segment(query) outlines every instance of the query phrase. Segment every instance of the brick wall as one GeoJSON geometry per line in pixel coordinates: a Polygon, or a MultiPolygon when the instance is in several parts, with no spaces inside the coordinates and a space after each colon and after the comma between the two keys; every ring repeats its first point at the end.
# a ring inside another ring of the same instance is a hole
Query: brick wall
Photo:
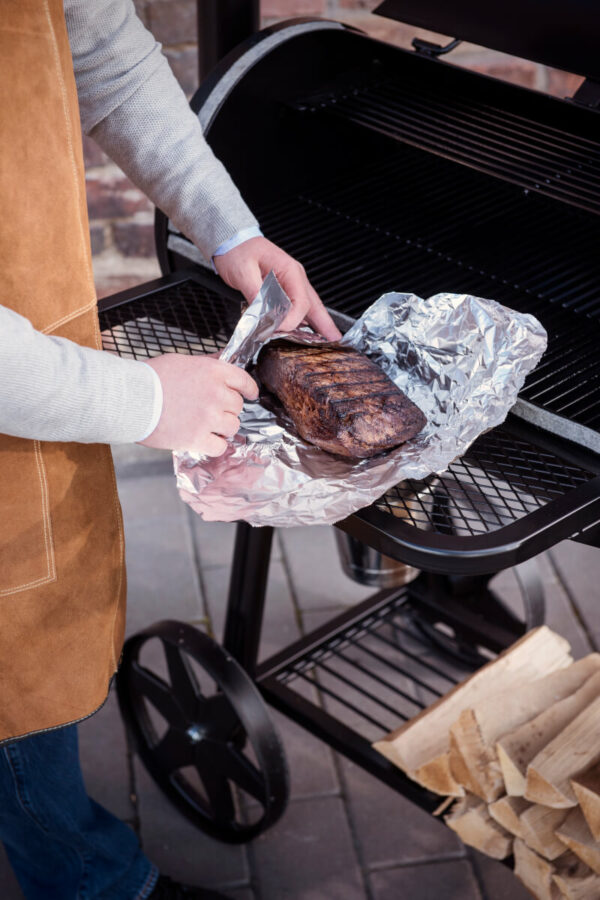
{"type": "MultiPolygon", "coordinates": [[[[155,258],[153,231],[153,207],[147,199],[99,149],[90,139],[84,139],[84,145],[91,238],[98,294],[102,296],[156,276],[160,273],[155,258]]],[[[446,38],[369,14],[380,0],[262,0],[261,10],[264,24],[299,15],[328,17],[347,22],[379,39],[409,48],[414,35],[444,43],[446,38]]],[[[161,42],[174,72],[188,96],[194,92],[197,81],[195,0],[135,0],[140,17],[161,42]]],[[[559,96],[572,95],[582,79],[575,76],[466,43],[455,50],[448,60],[480,72],[559,96]]]]}

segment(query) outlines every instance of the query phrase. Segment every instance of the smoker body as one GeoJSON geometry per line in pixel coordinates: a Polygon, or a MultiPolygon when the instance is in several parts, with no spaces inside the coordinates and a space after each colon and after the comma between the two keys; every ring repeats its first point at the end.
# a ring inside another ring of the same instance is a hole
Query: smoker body
{"type": "MultiPolygon", "coordinates": [[[[276,820],[286,806],[287,776],[280,746],[255,693],[402,794],[431,811],[439,800],[413,783],[371,747],[371,742],[419,710],[543,618],[543,598],[531,558],[564,538],[600,544],[600,396],[599,357],[600,120],[593,79],[575,100],[558,100],[459,69],[441,59],[437,48],[421,43],[416,53],[388,46],[335,22],[300,19],[253,35],[218,64],[192,101],[209,139],[259,218],[266,235],[303,262],[315,287],[331,309],[354,317],[386,290],[413,291],[425,297],[444,290],[486,296],[538,317],[549,332],[548,353],[526,383],[514,415],[479,440],[440,477],[400,485],[337,526],[379,553],[424,570],[411,585],[383,590],[257,666],[257,658],[273,529],[238,525],[223,649],[178,622],[159,623],[127,642],[119,683],[121,708],[142,759],[167,794],[197,826],[224,840],[248,840],[276,820]],[[491,573],[516,565],[525,607],[520,619],[488,588],[491,573]],[[163,642],[168,680],[142,666],[139,655],[150,640],[163,642]],[[232,786],[259,800],[262,814],[251,826],[238,819],[232,786]],[[218,692],[209,698],[199,688],[197,667],[208,672],[218,692]],[[194,765],[209,797],[199,794],[181,770],[194,765]],[[170,728],[160,736],[148,710],[160,706],[170,728]],[[419,646],[439,651],[436,664],[422,665],[419,646]],[[409,697],[405,688],[410,679],[430,693],[409,697]],[[307,685],[321,692],[325,706],[301,689],[307,685]],[[243,753],[252,745],[253,762],[243,753]]],[[[158,352],[209,352],[224,346],[239,312],[239,299],[224,287],[189,241],[159,211],[155,230],[164,279],[103,301],[101,315],[106,348],[140,359],[158,352]]]]}

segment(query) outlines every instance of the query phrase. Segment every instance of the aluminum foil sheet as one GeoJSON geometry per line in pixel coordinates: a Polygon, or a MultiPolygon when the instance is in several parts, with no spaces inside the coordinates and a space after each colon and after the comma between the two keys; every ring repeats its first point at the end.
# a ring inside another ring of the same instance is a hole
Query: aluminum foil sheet
{"type": "MultiPolygon", "coordinates": [[[[535,367],[546,349],[546,332],[533,316],[512,311],[496,302],[462,294],[440,293],[425,300],[413,294],[386,293],[373,303],[342,338],[341,344],[367,353],[424,412],[428,423],[417,437],[395,449],[367,460],[350,460],[324,452],[300,438],[285,413],[267,400],[245,404],[239,433],[229,442],[225,453],[216,459],[185,452],[173,454],[178,487],[182,498],[207,521],[245,521],[256,526],[285,526],[335,523],[379,498],[388,488],[405,479],[422,479],[434,473],[441,474],[479,435],[503,422],[529,372],[535,367]]],[[[272,272],[256,298],[241,318],[221,358],[245,367],[252,365],[265,343],[283,336],[276,332],[291,305],[272,272]]],[[[283,337],[298,344],[327,343],[305,328],[283,337]]]]}

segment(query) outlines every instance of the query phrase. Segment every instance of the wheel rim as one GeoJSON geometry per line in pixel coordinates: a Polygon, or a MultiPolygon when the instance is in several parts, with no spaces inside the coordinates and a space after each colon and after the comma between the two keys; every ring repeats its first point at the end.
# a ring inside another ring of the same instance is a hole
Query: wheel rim
{"type": "Polygon", "coordinates": [[[289,793],[289,778],[283,747],[256,686],[237,662],[207,635],[184,623],[165,620],[130,638],[125,644],[122,663],[117,678],[117,690],[121,712],[137,753],[152,777],[177,808],[200,829],[223,841],[238,843],[250,840],[275,822],[285,810],[289,793]],[[157,639],[162,647],[162,655],[151,665],[142,663],[140,657],[145,646],[157,639]],[[162,668],[166,676],[157,673],[156,668],[162,668]]]}

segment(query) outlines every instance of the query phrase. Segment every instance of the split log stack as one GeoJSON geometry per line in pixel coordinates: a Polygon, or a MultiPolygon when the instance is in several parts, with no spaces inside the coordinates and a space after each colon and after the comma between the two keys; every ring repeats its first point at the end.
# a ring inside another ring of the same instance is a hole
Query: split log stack
{"type": "Polygon", "coordinates": [[[514,871],[537,900],[600,900],[600,654],[591,654],[574,663],[568,642],[545,626],[533,630],[404,725],[372,745],[423,787],[450,799],[451,807],[444,820],[465,843],[498,860],[514,856],[514,871]]]}

